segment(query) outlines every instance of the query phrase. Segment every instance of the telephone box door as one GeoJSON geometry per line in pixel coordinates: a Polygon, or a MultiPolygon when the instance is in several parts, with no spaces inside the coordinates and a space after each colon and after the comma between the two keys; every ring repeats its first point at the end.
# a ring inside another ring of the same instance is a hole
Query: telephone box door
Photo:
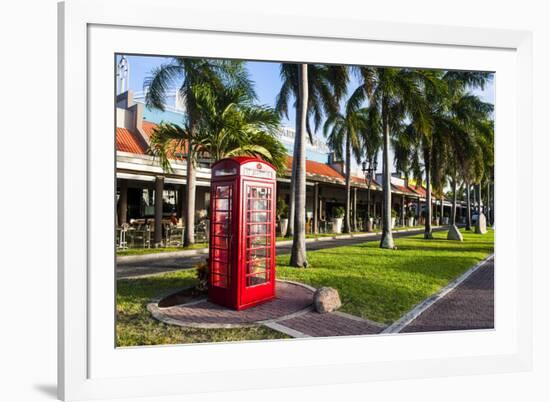
{"type": "Polygon", "coordinates": [[[274,229],[275,225],[274,208],[275,187],[273,183],[269,183],[245,179],[243,183],[243,234],[244,238],[242,244],[244,271],[240,279],[240,304],[244,307],[260,303],[274,297],[275,276],[274,261],[275,236],[274,229]]]}
{"type": "Polygon", "coordinates": [[[233,183],[229,182],[220,182],[213,185],[212,204],[210,257],[211,261],[211,282],[210,297],[215,301],[222,304],[226,304],[230,295],[227,290],[231,288],[232,257],[231,253],[233,226],[233,194],[234,192],[233,183]]]}

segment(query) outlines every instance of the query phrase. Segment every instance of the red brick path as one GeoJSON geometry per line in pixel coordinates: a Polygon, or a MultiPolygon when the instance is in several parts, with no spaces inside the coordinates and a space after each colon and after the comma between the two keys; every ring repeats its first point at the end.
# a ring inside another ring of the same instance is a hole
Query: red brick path
{"type": "Polygon", "coordinates": [[[482,266],[455,289],[445,296],[405,327],[401,332],[415,332],[482,329],[489,329],[494,328],[494,259],[482,266]]]}
{"type": "Polygon", "coordinates": [[[291,329],[302,333],[307,336],[316,337],[375,334],[384,328],[377,324],[355,317],[338,313],[321,314],[314,312],[309,312],[307,314],[281,321],[277,323],[291,329]]]}
{"type": "Polygon", "coordinates": [[[156,308],[158,319],[166,318],[170,320],[175,320],[183,325],[200,326],[205,324],[209,326],[214,326],[218,324],[222,327],[229,325],[241,326],[243,325],[260,323],[269,320],[276,320],[288,315],[296,313],[309,307],[312,302],[313,291],[305,287],[292,283],[277,281],[276,288],[276,299],[251,308],[241,311],[232,310],[212,303],[205,300],[195,304],[187,305],[174,306],[166,308],[156,308]]]}

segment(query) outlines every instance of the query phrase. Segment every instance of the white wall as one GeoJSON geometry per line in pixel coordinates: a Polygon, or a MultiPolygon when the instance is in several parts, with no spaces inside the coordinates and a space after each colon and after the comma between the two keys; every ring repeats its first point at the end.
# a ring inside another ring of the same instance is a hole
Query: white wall
{"type": "MultiPolygon", "coordinates": [[[[2,156],[0,160],[3,184],[0,205],[2,220],[0,264],[2,271],[0,282],[3,303],[0,336],[0,400],[34,402],[54,399],[56,375],[56,172],[56,0],[28,0],[3,3],[0,30],[2,53],[0,72],[2,79],[2,156]],[[28,118],[28,95],[39,92],[44,101],[34,112],[32,122],[28,118]],[[23,150],[25,159],[34,163],[21,164],[23,150]],[[32,237],[37,240],[30,249],[29,242],[32,237]]],[[[274,10],[284,14],[289,10],[306,15],[330,17],[356,17],[383,21],[391,18],[397,21],[524,29],[532,29],[535,34],[535,149],[535,183],[547,183],[548,115],[547,91],[550,86],[550,27],[546,2],[538,0],[509,1],[495,0],[467,0],[444,2],[440,0],[343,1],[321,0],[310,1],[282,0],[270,2],[218,1],[220,7],[249,10],[274,10]]],[[[222,397],[226,401],[294,401],[298,400],[337,401],[375,400],[440,401],[443,395],[446,401],[482,400],[515,401],[537,401],[547,399],[550,356],[548,337],[550,329],[547,310],[550,304],[548,259],[546,255],[548,236],[540,226],[534,247],[536,257],[534,306],[535,310],[535,368],[533,373],[410,381],[232,393],[222,397]]],[[[221,395],[210,395],[185,398],[163,398],[150,401],[220,401],[221,395]]],[[[541,186],[535,199],[535,207],[544,212],[549,195],[549,186],[541,186]]],[[[193,2],[193,7],[204,7],[209,1],[193,2]]]]}

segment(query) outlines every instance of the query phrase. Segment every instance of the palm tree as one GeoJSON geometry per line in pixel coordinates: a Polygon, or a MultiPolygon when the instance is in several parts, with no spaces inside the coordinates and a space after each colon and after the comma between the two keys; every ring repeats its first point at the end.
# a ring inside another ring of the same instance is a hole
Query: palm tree
{"type": "Polygon", "coordinates": [[[185,144],[187,169],[186,204],[186,226],[183,244],[187,246],[194,243],[194,229],[196,184],[195,171],[196,155],[194,143],[197,124],[200,116],[195,95],[195,86],[208,84],[215,88],[220,88],[224,85],[234,86],[244,88],[254,97],[252,86],[243,62],[238,61],[227,61],[178,57],[173,57],[170,61],[153,70],[150,76],[145,79],[144,84],[146,91],[146,106],[164,111],[167,91],[175,86],[185,105],[186,115],[183,126],[186,137],[185,144]]]}
{"type": "Polygon", "coordinates": [[[210,86],[204,86],[198,95],[198,104],[202,117],[199,125],[197,147],[203,156],[209,156],[213,162],[224,158],[245,155],[259,157],[273,164],[280,171],[284,168],[286,149],[277,137],[280,124],[279,114],[273,108],[263,105],[254,105],[254,100],[247,91],[239,87],[229,87],[214,92],[210,86]]]}
{"type": "Polygon", "coordinates": [[[282,116],[288,117],[289,105],[292,98],[295,100],[294,105],[296,112],[296,133],[293,154],[289,214],[291,218],[289,234],[293,236],[293,243],[290,264],[297,267],[307,267],[307,261],[305,245],[305,151],[306,131],[311,142],[313,138],[310,118],[313,122],[315,131],[320,126],[324,115],[337,110],[339,100],[345,91],[348,78],[346,68],[342,66],[332,66],[312,64],[298,64],[282,63],[281,68],[282,85],[276,101],[276,108],[282,116]]]}
{"type": "MultiPolygon", "coordinates": [[[[312,129],[316,130],[320,127],[323,116],[338,111],[338,101],[345,91],[348,79],[346,67],[340,66],[332,66],[313,64],[308,64],[308,101],[306,129],[311,143],[313,139],[312,129]],[[315,125],[311,128],[311,119],[315,125]]],[[[282,63],[280,69],[280,73],[282,81],[282,85],[276,100],[276,108],[282,117],[288,118],[290,102],[294,99],[293,107],[297,111],[299,98],[299,64],[291,63],[282,63]]],[[[294,230],[293,220],[294,216],[295,181],[296,163],[297,157],[296,153],[298,149],[296,141],[293,148],[293,161],[291,171],[291,190],[289,206],[289,215],[291,219],[287,236],[293,236],[294,230]]],[[[297,129],[301,117],[296,111],[295,117],[296,121],[295,125],[297,129]]]]}
{"type": "MultiPolygon", "coordinates": [[[[489,151],[480,148],[476,135],[481,132],[482,124],[492,110],[492,105],[483,102],[476,96],[469,93],[467,89],[475,85],[483,85],[485,77],[484,73],[456,72],[452,71],[437,77],[444,84],[443,91],[433,92],[431,88],[426,88],[427,96],[430,102],[430,118],[432,122],[432,130],[429,137],[425,135],[412,135],[408,142],[425,148],[424,167],[424,173],[428,182],[431,177],[434,181],[433,188],[442,193],[448,176],[453,184],[453,193],[452,224],[455,224],[454,216],[456,212],[456,188],[458,171],[464,178],[468,189],[471,180],[479,180],[481,165],[489,151]]],[[[431,238],[431,229],[430,202],[427,202],[428,218],[426,223],[425,238],[431,238]]],[[[412,158],[415,151],[413,145],[408,155],[405,151],[405,158],[412,158]]],[[[408,133],[415,131],[410,127],[408,133]]],[[[430,182],[428,188],[432,187],[430,182]]]]}
{"type": "MultiPolygon", "coordinates": [[[[492,111],[492,105],[481,102],[477,97],[469,93],[468,89],[476,87],[483,87],[489,78],[488,73],[476,72],[449,71],[444,73],[433,73],[434,80],[424,80],[424,92],[430,108],[429,117],[432,129],[424,133],[416,132],[412,126],[407,129],[410,135],[409,142],[417,145],[423,150],[424,170],[428,192],[426,205],[427,213],[425,232],[425,238],[432,238],[431,219],[431,191],[432,187],[440,191],[444,188],[447,177],[451,177],[451,181],[456,185],[455,176],[459,170],[468,184],[472,177],[479,178],[480,162],[484,160],[485,153],[481,152],[481,148],[475,146],[474,134],[480,131],[480,122],[486,119],[488,114],[492,111]]],[[[412,150],[408,157],[417,152],[412,150]]],[[[454,203],[453,210],[456,210],[456,203],[454,203]]],[[[452,191],[456,193],[456,188],[452,191]]]]}
{"type": "Polygon", "coordinates": [[[364,132],[368,129],[369,111],[366,107],[356,110],[352,108],[352,104],[348,102],[345,106],[344,113],[337,113],[328,117],[324,125],[324,134],[328,139],[328,144],[335,153],[338,158],[342,159],[342,151],[344,148],[345,154],[345,174],[346,196],[344,227],[344,233],[351,233],[351,222],[350,218],[351,214],[351,161],[352,153],[355,158],[357,163],[359,163],[362,155],[363,147],[362,140],[364,132]]]}
{"type": "Polygon", "coordinates": [[[297,267],[307,267],[308,264],[307,259],[305,243],[305,215],[306,193],[305,138],[307,121],[308,103],[308,64],[301,64],[298,75],[300,84],[298,94],[298,105],[296,113],[299,117],[299,121],[296,129],[295,150],[294,179],[294,205],[293,228],[294,226],[293,241],[291,251],[290,265],[297,267]]]}
{"type": "Polygon", "coordinates": [[[368,162],[368,168],[373,170],[369,172],[369,178],[367,190],[366,217],[367,223],[370,216],[370,195],[371,189],[370,189],[377,164],[377,156],[382,146],[382,137],[380,116],[375,108],[368,108],[367,119],[367,126],[365,130],[361,132],[364,151],[366,159],[368,162]]]}
{"type": "Polygon", "coordinates": [[[467,210],[466,223],[465,230],[470,231],[471,231],[472,222],[471,205],[471,185],[470,181],[466,179],[466,175],[465,177],[466,197],[467,198],[466,202],[467,204],[466,208],[467,210]]]}
{"type": "MultiPolygon", "coordinates": [[[[279,127],[279,116],[275,110],[266,106],[255,105],[249,94],[241,88],[226,87],[213,91],[209,85],[197,85],[194,90],[195,94],[196,104],[201,116],[197,123],[193,139],[195,153],[203,158],[208,158],[213,162],[229,157],[247,155],[261,158],[275,165],[279,170],[283,170],[286,151],[284,145],[277,139],[277,131],[279,127]]],[[[156,129],[151,139],[151,149],[153,154],[159,157],[161,164],[166,170],[170,169],[170,159],[177,149],[189,138],[190,132],[187,127],[174,124],[161,123],[156,129]]]]}
{"type": "Polygon", "coordinates": [[[398,68],[358,67],[353,70],[360,78],[362,82],[350,97],[350,104],[360,105],[367,99],[369,103],[369,108],[376,110],[380,117],[381,129],[383,141],[383,193],[384,197],[383,220],[383,230],[380,248],[395,249],[391,228],[391,177],[390,154],[390,141],[392,137],[398,135],[402,130],[402,121],[407,117],[413,122],[412,127],[418,132],[424,133],[429,131],[429,121],[427,117],[427,108],[425,98],[421,90],[432,73],[417,70],[398,68]]]}

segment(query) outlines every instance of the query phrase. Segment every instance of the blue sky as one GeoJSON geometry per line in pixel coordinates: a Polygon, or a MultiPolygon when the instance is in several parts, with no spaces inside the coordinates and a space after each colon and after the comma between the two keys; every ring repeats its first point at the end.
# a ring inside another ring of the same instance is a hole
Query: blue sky
{"type": "MultiPolygon", "coordinates": [[[[279,67],[280,63],[270,62],[247,62],[247,68],[253,81],[254,81],[259,103],[274,106],[276,98],[281,86],[281,82],[279,72],[279,67]]],[[[127,56],[130,67],[130,89],[134,91],[142,91],[144,78],[150,75],[152,70],[163,63],[169,61],[169,58],[163,57],[141,56],[127,56]]],[[[475,93],[479,95],[483,100],[494,104],[495,95],[494,90],[494,83],[492,80],[484,90],[475,90],[475,93]]],[[[291,109],[289,112],[289,119],[283,123],[294,128],[294,115],[291,109]]],[[[354,81],[353,79],[350,87],[353,87],[354,81]]]]}
{"type": "MultiPolygon", "coordinates": [[[[274,62],[257,62],[255,61],[246,63],[251,78],[255,84],[255,88],[258,98],[258,103],[268,105],[273,107],[276,101],[276,97],[281,87],[281,81],[279,71],[280,63],[274,62]]],[[[153,70],[160,65],[169,61],[170,57],[136,56],[126,56],[128,60],[130,68],[130,75],[129,88],[135,92],[143,90],[143,83],[145,78],[150,75],[153,70]]],[[[472,91],[485,101],[494,104],[495,98],[494,80],[491,80],[484,90],[478,90],[472,91]]],[[[283,125],[295,128],[294,110],[290,107],[288,119],[283,119],[283,125]]],[[[352,88],[359,83],[353,77],[349,87],[352,88]]],[[[319,138],[323,138],[321,130],[316,133],[319,138]]]]}

